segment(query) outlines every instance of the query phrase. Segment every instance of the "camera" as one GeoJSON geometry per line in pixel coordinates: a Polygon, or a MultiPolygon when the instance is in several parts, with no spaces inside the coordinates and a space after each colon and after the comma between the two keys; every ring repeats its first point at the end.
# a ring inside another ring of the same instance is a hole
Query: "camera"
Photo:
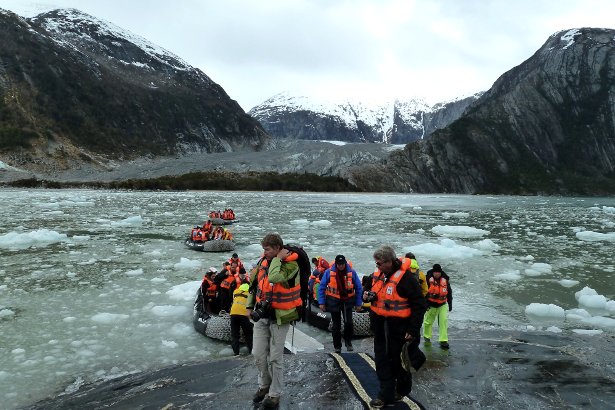
{"type": "Polygon", "coordinates": [[[251,312],[250,317],[254,322],[258,322],[260,319],[268,316],[270,312],[271,306],[271,302],[266,300],[265,301],[259,302],[256,304],[254,310],[251,312]]]}
{"type": "Polygon", "coordinates": [[[364,296],[364,298],[363,298],[365,302],[369,303],[373,302],[377,300],[377,296],[376,292],[370,291],[365,291],[364,296]]]}

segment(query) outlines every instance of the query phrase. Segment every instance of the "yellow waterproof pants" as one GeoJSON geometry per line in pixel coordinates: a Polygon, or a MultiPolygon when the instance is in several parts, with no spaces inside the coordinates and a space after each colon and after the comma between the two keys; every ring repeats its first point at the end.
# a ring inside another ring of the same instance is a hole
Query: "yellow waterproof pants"
{"type": "Polygon", "coordinates": [[[423,325],[424,325],[423,336],[430,339],[432,338],[432,328],[436,318],[438,319],[439,337],[439,342],[448,342],[448,303],[446,303],[439,307],[429,307],[425,313],[423,325]]]}

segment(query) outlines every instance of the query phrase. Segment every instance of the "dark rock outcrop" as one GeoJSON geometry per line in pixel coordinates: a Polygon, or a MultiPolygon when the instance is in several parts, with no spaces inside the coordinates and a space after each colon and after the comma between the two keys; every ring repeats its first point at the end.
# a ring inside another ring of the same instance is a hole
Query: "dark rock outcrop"
{"type": "Polygon", "coordinates": [[[531,58],[501,76],[489,91],[470,107],[463,116],[444,129],[436,132],[428,139],[410,144],[402,151],[393,152],[384,165],[367,166],[353,172],[353,181],[362,189],[410,192],[498,193],[529,194],[602,194],[615,192],[615,30],[583,28],[555,33],[531,58]]]}
{"type": "Polygon", "coordinates": [[[141,156],[182,154],[188,152],[215,152],[248,149],[259,149],[269,142],[269,138],[258,122],[246,114],[237,103],[228,96],[223,89],[198,69],[192,67],[170,53],[118,27],[75,10],[48,11],[29,20],[0,9],[0,154],[3,161],[11,165],[29,168],[38,164],[42,168],[72,168],[77,163],[95,160],[133,158],[141,156]]]}

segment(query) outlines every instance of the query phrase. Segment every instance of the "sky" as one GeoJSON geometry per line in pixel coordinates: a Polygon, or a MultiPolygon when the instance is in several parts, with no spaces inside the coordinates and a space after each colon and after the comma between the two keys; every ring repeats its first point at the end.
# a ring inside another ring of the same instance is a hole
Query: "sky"
{"type": "Polygon", "coordinates": [[[0,7],[28,17],[53,8],[75,8],[128,30],[168,50],[208,75],[246,110],[281,92],[331,101],[357,100],[368,102],[421,98],[432,104],[488,90],[501,75],[531,57],[546,41],[550,35],[562,30],[586,27],[615,28],[615,0],[425,0],[58,0],[0,0],[0,7]]]}

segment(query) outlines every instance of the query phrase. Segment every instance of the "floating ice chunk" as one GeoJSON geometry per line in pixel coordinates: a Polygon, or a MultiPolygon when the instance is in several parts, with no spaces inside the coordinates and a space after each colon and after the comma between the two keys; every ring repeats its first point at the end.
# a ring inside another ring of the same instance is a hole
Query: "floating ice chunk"
{"type": "Polygon", "coordinates": [[[196,293],[200,286],[201,281],[193,281],[174,286],[166,292],[170,299],[174,300],[183,301],[190,301],[194,300],[196,293]]]}
{"type": "Polygon", "coordinates": [[[607,300],[605,296],[601,295],[581,295],[578,299],[579,305],[582,306],[593,309],[605,309],[607,300]]]}
{"type": "Polygon", "coordinates": [[[559,306],[552,304],[532,303],[526,307],[525,311],[526,315],[542,317],[555,318],[565,319],[565,310],[559,306]]]}
{"type": "Polygon", "coordinates": [[[590,231],[580,231],[575,234],[578,239],[584,241],[588,241],[592,242],[601,241],[615,242],[615,232],[611,233],[602,233],[590,231]]]}
{"type": "Polygon", "coordinates": [[[130,315],[124,314],[118,314],[110,313],[102,312],[104,313],[99,313],[91,317],[91,320],[98,323],[107,324],[116,323],[128,319],[130,315]]]}
{"type": "Polygon", "coordinates": [[[581,296],[586,295],[598,295],[597,291],[593,289],[586,286],[582,290],[575,292],[575,297],[577,301],[578,301],[581,296]]]}
{"type": "Polygon", "coordinates": [[[485,239],[475,243],[474,245],[479,249],[487,251],[496,251],[500,249],[500,246],[495,243],[490,239],[485,239]]]}
{"type": "Polygon", "coordinates": [[[589,325],[600,328],[615,328],[615,319],[602,316],[594,316],[592,317],[583,319],[582,322],[589,325]]]}
{"type": "Polygon", "coordinates": [[[546,329],[546,331],[547,331],[555,333],[562,333],[562,331],[559,327],[555,326],[551,326],[546,329]]]}
{"type": "Polygon", "coordinates": [[[62,234],[58,232],[46,229],[40,229],[38,230],[24,233],[14,232],[10,232],[4,235],[0,235],[0,248],[18,250],[26,249],[32,246],[42,247],[50,245],[55,243],[64,242],[68,240],[67,234],[62,234]]]}
{"type": "Polygon", "coordinates": [[[142,268],[139,268],[134,270],[130,270],[126,272],[125,271],[125,275],[130,276],[136,276],[143,275],[144,272],[142,268]]]}
{"type": "Polygon", "coordinates": [[[163,277],[156,277],[149,280],[153,283],[162,283],[167,281],[167,279],[163,277]]]}
{"type": "Polygon", "coordinates": [[[513,270],[515,271],[510,271],[494,275],[495,278],[505,280],[516,281],[522,279],[522,277],[519,270],[513,270]]]}
{"type": "Polygon", "coordinates": [[[520,260],[525,260],[530,261],[536,259],[531,255],[526,255],[525,257],[521,257],[520,260]]]}
{"type": "Polygon", "coordinates": [[[332,222],[328,220],[318,220],[312,222],[311,225],[318,227],[328,227],[332,225],[332,222]]]}
{"type": "Polygon", "coordinates": [[[562,286],[566,288],[570,288],[575,286],[579,284],[580,282],[576,280],[564,279],[560,280],[557,282],[562,286]]]}
{"type": "Polygon", "coordinates": [[[170,348],[174,348],[178,347],[178,344],[174,341],[162,340],[162,345],[165,347],[170,348]]]}
{"type": "Polygon", "coordinates": [[[584,309],[576,308],[575,309],[571,309],[566,311],[566,319],[569,320],[581,321],[581,320],[592,317],[591,316],[591,314],[584,309]]]}
{"type": "Polygon", "coordinates": [[[171,335],[183,337],[193,335],[194,331],[193,327],[187,324],[183,323],[176,323],[171,327],[170,332],[171,335]]]}
{"type": "Polygon", "coordinates": [[[111,221],[111,226],[135,226],[142,225],[144,221],[144,219],[139,215],[135,216],[132,216],[124,219],[120,221],[112,222],[111,221]]]}
{"type": "Polygon", "coordinates": [[[309,221],[306,219],[297,219],[295,220],[291,220],[290,223],[292,225],[309,225],[309,221]]]}
{"type": "Polygon", "coordinates": [[[15,313],[13,310],[9,309],[0,309],[0,319],[3,318],[9,317],[15,315],[15,313]]]}
{"type": "Polygon", "coordinates": [[[152,307],[151,311],[157,316],[162,317],[174,317],[181,318],[185,317],[189,314],[191,309],[186,306],[165,305],[156,306],[152,307]]]}
{"type": "Polygon", "coordinates": [[[546,273],[551,273],[552,269],[551,265],[544,263],[532,263],[532,264],[529,268],[525,269],[525,275],[530,276],[539,276],[546,273]]]}
{"type": "Polygon", "coordinates": [[[517,219],[512,219],[508,221],[511,225],[516,225],[520,224],[520,221],[517,219]]]}
{"type": "Polygon", "coordinates": [[[25,353],[25,349],[21,348],[16,348],[12,350],[11,349],[11,353],[15,355],[20,355],[25,353]]]}
{"type": "Polygon", "coordinates": [[[459,226],[437,225],[430,230],[438,235],[444,236],[448,236],[462,238],[470,238],[481,237],[490,233],[491,232],[481,229],[475,228],[468,226],[459,226]]]}
{"type": "Polygon", "coordinates": [[[603,212],[610,214],[615,214],[615,207],[613,207],[603,206],[602,209],[603,212]]]}
{"type": "Polygon", "coordinates": [[[615,313],[615,300],[610,300],[606,302],[605,309],[606,311],[615,313]]]}
{"type": "Polygon", "coordinates": [[[74,322],[76,319],[76,317],[70,316],[68,317],[62,318],[63,322],[67,323],[74,322]]]}
{"type": "Polygon", "coordinates": [[[603,332],[603,330],[595,329],[592,330],[588,329],[572,329],[572,333],[573,332],[578,334],[592,336],[602,334],[603,332]]]}
{"type": "Polygon", "coordinates": [[[189,269],[197,269],[201,267],[201,262],[197,260],[191,260],[187,258],[181,257],[179,262],[173,265],[176,270],[189,269]]]}
{"type": "Polygon", "coordinates": [[[430,259],[437,259],[441,260],[466,258],[474,256],[482,255],[486,252],[466,246],[456,244],[455,240],[447,239],[442,239],[439,244],[433,243],[429,243],[414,245],[411,247],[403,248],[403,253],[412,252],[419,256],[424,256],[430,259]]]}

